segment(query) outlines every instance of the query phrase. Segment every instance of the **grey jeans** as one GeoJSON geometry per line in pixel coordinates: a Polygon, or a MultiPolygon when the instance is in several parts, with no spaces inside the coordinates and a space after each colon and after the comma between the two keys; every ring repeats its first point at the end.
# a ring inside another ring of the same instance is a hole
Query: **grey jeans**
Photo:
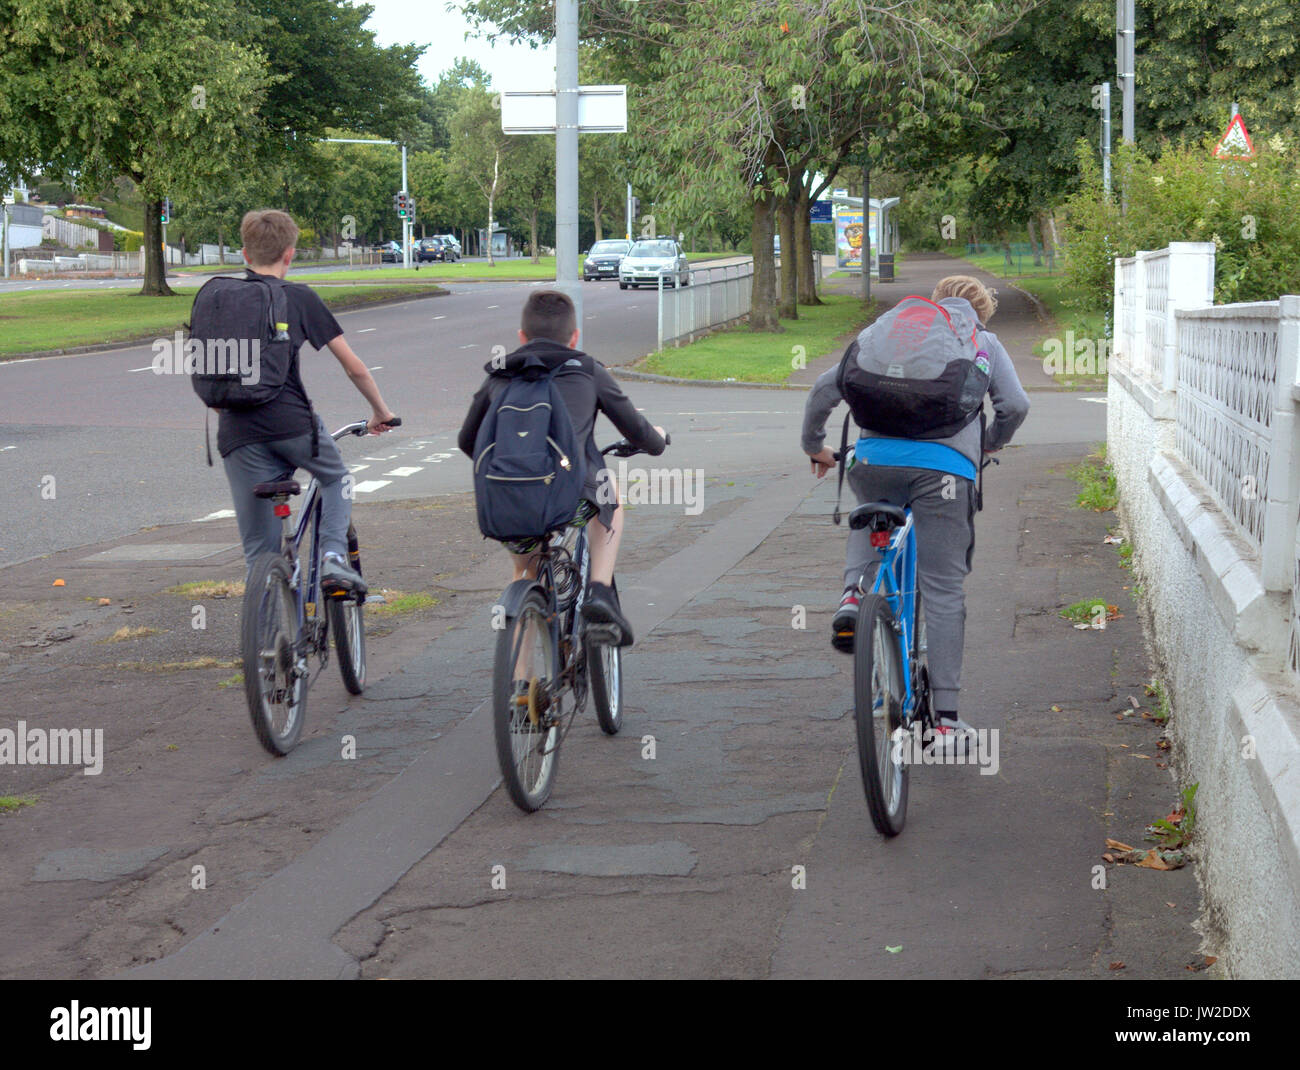
{"type": "Polygon", "coordinates": [[[223,459],[232,494],[247,567],[251,570],[254,560],[263,553],[279,551],[281,541],[281,521],[274,516],[274,502],[253,496],[253,487],[258,483],[291,479],[298,468],[304,469],[316,478],[320,487],[322,505],[320,535],[323,552],[336,552],[346,560],[346,539],[351,513],[351,500],[344,494],[348,470],[336,445],[318,416],[318,456],[311,457],[311,434],[263,443],[253,443],[237,448],[223,459]]]}
{"type": "MultiPolygon", "coordinates": [[[[846,476],[860,503],[877,500],[911,508],[916,533],[918,583],[922,598],[934,708],[945,712],[958,710],[965,623],[964,580],[971,567],[974,543],[974,485],[970,480],[929,469],[856,463],[846,476]]],[[[870,546],[868,530],[849,531],[846,549],[845,588],[855,585],[861,575],[863,590],[869,590],[879,564],[879,553],[870,546]]]]}

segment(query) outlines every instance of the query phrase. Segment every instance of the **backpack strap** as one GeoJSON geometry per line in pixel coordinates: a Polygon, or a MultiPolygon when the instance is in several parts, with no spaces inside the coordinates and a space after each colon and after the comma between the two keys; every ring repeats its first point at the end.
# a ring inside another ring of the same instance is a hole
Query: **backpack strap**
{"type": "Polygon", "coordinates": [[[977,484],[975,498],[975,511],[982,511],[983,507],[983,470],[987,463],[983,458],[986,423],[985,410],[982,401],[979,413],[980,429],[980,444],[979,448],[980,460],[978,467],[977,484]]]}
{"type": "Polygon", "coordinates": [[[833,523],[838,526],[841,522],[842,513],[840,507],[847,462],[847,451],[848,430],[851,413],[846,413],[842,427],[841,440],[841,445],[839,453],[837,493],[835,508],[832,517],[833,523]]]}

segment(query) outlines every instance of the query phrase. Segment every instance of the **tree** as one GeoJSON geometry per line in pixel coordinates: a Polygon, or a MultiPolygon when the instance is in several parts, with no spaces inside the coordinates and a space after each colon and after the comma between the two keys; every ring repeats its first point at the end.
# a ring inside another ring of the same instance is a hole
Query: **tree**
{"type": "Polygon", "coordinates": [[[529,243],[531,263],[539,263],[538,236],[539,211],[549,202],[554,204],[556,151],[555,135],[520,135],[512,153],[509,192],[506,202],[510,211],[527,220],[529,225],[529,243]]]}
{"type": "Polygon", "coordinates": [[[489,265],[494,264],[491,242],[496,200],[505,187],[518,138],[506,135],[501,131],[499,110],[485,88],[476,86],[468,89],[450,124],[451,138],[449,169],[453,179],[473,186],[487,202],[487,253],[489,265]]]}
{"type": "Polygon", "coordinates": [[[120,174],[130,177],[144,194],[145,274],[142,295],[170,295],[163,273],[159,220],[164,194],[182,199],[198,193],[207,183],[223,181],[249,163],[249,149],[264,133],[259,107],[280,77],[270,73],[260,51],[231,40],[231,29],[240,17],[233,0],[117,0],[110,6],[95,0],[67,0],[56,7],[34,0],[0,0],[0,102],[0,149],[6,168],[29,178],[35,171],[100,189],[120,174]]]}

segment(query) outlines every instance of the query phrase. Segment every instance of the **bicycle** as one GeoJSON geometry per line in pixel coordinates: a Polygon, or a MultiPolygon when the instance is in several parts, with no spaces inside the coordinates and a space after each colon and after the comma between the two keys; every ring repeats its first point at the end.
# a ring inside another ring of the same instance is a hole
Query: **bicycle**
{"type": "MultiPolygon", "coordinates": [[[[547,802],[554,785],[561,745],[579,712],[585,711],[589,688],[600,727],[607,735],[617,735],[623,724],[622,660],[615,626],[582,623],[581,611],[590,571],[590,556],[584,521],[545,535],[536,554],[536,578],[516,580],[505,590],[496,609],[501,616],[494,665],[493,694],[494,734],[499,765],[512,801],[524,812],[534,812],[547,802]]],[[[631,457],[643,451],[622,439],[600,451],[602,456],[631,457]]],[[[610,585],[617,594],[616,580],[610,585]]]]}
{"type": "MultiPolygon", "coordinates": [[[[323,551],[318,530],[322,505],[318,483],[311,479],[295,526],[291,525],[289,499],[303,491],[298,481],[291,479],[254,485],[254,496],[273,501],[275,515],[282,520],[281,551],[262,554],[254,561],[246,584],[241,625],[241,651],[247,704],[258,740],[272,755],[282,756],[290,752],[301,735],[309,686],[328,663],[331,631],[345,688],[354,696],[362,693],[365,682],[365,639],[363,613],[364,596],[344,591],[324,591],[321,582],[323,551]],[[314,655],[320,660],[315,675],[310,674],[309,658],[314,655]],[[308,549],[306,539],[309,525],[312,533],[308,549]]],[[[362,573],[356,526],[350,523],[347,536],[348,563],[355,572],[362,573]]],[[[365,420],[346,425],[330,436],[336,441],[347,435],[364,436],[369,430],[365,420]]],[[[387,426],[400,427],[401,419],[394,417],[387,426]]]]}
{"type": "MultiPolygon", "coordinates": [[[[937,723],[932,705],[923,601],[917,585],[917,549],[912,510],[882,501],[861,503],[848,516],[852,530],[870,529],[870,544],[880,552],[880,563],[870,590],[864,590],[861,576],[858,581],[859,607],[854,636],[854,713],[860,766],[868,808],[877,831],[889,838],[900,834],[904,826],[910,779],[909,734],[917,745],[933,735],[937,723]]],[[[991,456],[984,459],[980,469],[999,461],[991,456]]]]}

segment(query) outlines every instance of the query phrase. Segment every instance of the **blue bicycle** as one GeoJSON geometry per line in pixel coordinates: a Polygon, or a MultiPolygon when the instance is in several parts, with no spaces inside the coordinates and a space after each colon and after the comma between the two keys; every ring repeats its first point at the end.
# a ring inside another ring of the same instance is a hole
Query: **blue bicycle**
{"type": "Polygon", "coordinates": [[[916,541],[912,511],[879,500],[862,504],[849,513],[849,527],[855,530],[869,529],[871,545],[880,552],[880,562],[869,591],[862,587],[867,572],[859,579],[859,609],[854,646],[854,710],[860,766],[867,803],[876,829],[885,836],[896,836],[903,830],[908,797],[910,758],[908,742],[930,737],[934,727],[922,600],[917,585],[916,541]]]}

